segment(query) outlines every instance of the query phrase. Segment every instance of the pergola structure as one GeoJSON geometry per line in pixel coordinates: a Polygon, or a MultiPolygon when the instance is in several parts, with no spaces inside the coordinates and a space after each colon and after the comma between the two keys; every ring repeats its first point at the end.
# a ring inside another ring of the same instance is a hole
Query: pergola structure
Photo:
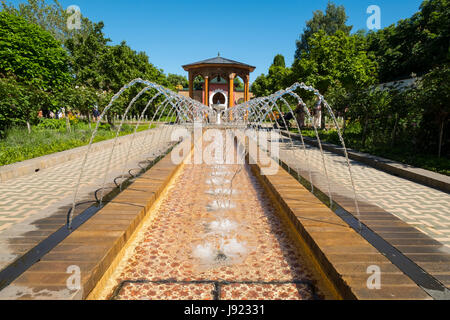
{"type": "Polygon", "coordinates": [[[202,91],[204,105],[210,106],[213,97],[211,94],[221,93],[227,95],[227,107],[230,108],[235,105],[234,82],[235,77],[238,76],[244,80],[244,101],[249,101],[250,99],[249,83],[250,79],[250,73],[254,71],[255,67],[250,65],[224,58],[219,55],[217,57],[182,66],[189,74],[189,94],[190,98],[194,99],[194,80],[197,76],[201,76],[204,80],[203,93],[202,91]],[[210,83],[215,79],[225,79],[227,84],[225,88],[221,89],[216,86],[217,92],[212,91],[210,83]]]}

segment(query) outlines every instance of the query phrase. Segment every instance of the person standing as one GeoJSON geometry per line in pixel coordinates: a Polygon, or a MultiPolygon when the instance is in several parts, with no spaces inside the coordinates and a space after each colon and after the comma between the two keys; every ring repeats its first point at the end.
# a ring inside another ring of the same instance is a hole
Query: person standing
{"type": "Polygon", "coordinates": [[[96,104],[94,107],[93,114],[94,122],[97,122],[99,120],[100,114],[99,109],[98,111],[98,107],[96,104]]]}

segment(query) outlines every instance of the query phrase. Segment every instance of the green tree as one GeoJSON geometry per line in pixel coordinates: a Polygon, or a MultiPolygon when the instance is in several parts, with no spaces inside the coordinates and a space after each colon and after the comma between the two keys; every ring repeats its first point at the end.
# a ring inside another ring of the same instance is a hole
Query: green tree
{"type": "Polygon", "coordinates": [[[31,131],[31,124],[36,123],[38,116],[38,111],[43,109],[50,103],[48,94],[41,90],[33,86],[18,82],[12,77],[8,78],[0,78],[0,136],[4,136],[7,129],[13,125],[27,125],[29,132],[31,131]]]}
{"type": "Polygon", "coordinates": [[[3,10],[11,14],[22,17],[29,22],[40,26],[51,33],[56,39],[63,40],[67,32],[66,21],[66,15],[60,3],[56,0],[51,5],[47,4],[45,0],[29,0],[25,3],[20,3],[17,8],[13,5],[2,0],[1,3],[3,10]]]}
{"type": "Polygon", "coordinates": [[[68,56],[58,41],[54,39],[52,35],[37,25],[29,23],[25,19],[2,11],[0,14],[0,73],[4,76],[14,75],[18,81],[34,86],[45,91],[59,90],[70,84],[71,78],[68,68],[68,56]]]}
{"type": "Polygon", "coordinates": [[[294,62],[293,67],[293,75],[296,81],[302,81],[318,89],[322,94],[326,94],[331,86],[337,85],[343,88],[348,92],[356,88],[363,88],[376,83],[377,75],[377,65],[372,55],[366,51],[366,42],[364,37],[358,34],[352,35],[347,35],[344,31],[339,31],[332,35],[328,35],[322,30],[313,35],[309,41],[309,52],[304,52],[299,59],[294,62]]]}
{"type": "Polygon", "coordinates": [[[262,97],[267,96],[271,94],[272,88],[270,88],[270,83],[267,77],[263,74],[259,75],[252,84],[251,89],[252,93],[257,97],[262,97]]]}
{"type": "Polygon", "coordinates": [[[104,25],[102,21],[98,23],[88,23],[89,27],[87,33],[78,33],[71,38],[68,39],[65,44],[70,54],[70,60],[69,62],[71,71],[74,73],[77,85],[82,86],[86,86],[106,90],[105,82],[106,80],[102,64],[106,57],[108,50],[107,43],[110,41],[103,32],[104,25]]]}
{"type": "Polygon", "coordinates": [[[266,96],[271,94],[277,91],[285,88],[290,85],[289,81],[290,82],[292,78],[292,70],[285,67],[285,60],[283,55],[279,54],[274,57],[273,63],[270,67],[267,76],[263,74],[256,79],[252,85],[252,91],[257,97],[266,96]]]}
{"type": "Polygon", "coordinates": [[[235,89],[242,90],[244,89],[244,84],[239,77],[235,77],[233,82],[234,82],[235,89]]]}
{"type": "Polygon", "coordinates": [[[0,78],[0,137],[4,137],[8,128],[19,121],[20,121],[20,114],[19,105],[22,92],[19,84],[11,78],[0,78]]]}
{"type": "Polygon", "coordinates": [[[365,149],[367,139],[369,135],[379,139],[383,131],[379,124],[383,124],[381,120],[386,118],[388,109],[391,101],[391,97],[388,90],[381,90],[379,87],[374,89],[366,90],[358,89],[354,90],[350,93],[349,110],[349,115],[353,121],[360,124],[362,129],[361,136],[361,147],[365,149]],[[373,133],[378,133],[378,137],[377,136],[373,133]]]}
{"type": "Polygon", "coordinates": [[[77,86],[73,87],[69,87],[62,91],[58,93],[58,101],[60,102],[60,106],[65,107],[66,111],[70,111],[74,112],[77,111],[86,116],[90,116],[89,115],[95,105],[98,105],[100,92],[92,88],[83,86],[77,86]]]}
{"type": "Polygon", "coordinates": [[[103,77],[102,89],[109,90],[116,92],[125,84],[136,78],[140,78],[154,82],[163,85],[167,85],[167,80],[162,70],[158,69],[152,64],[150,63],[147,55],[143,52],[137,52],[133,50],[123,41],[120,45],[112,46],[108,46],[106,54],[101,57],[100,65],[101,73],[103,77]]]}
{"type": "Polygon", "coordinates": [[[27,2],[18,4],[17,7],[12,4],[5,1],[1,0],[1,4],[3,11],[4,11],[17,16],[21,16],[29,22],[40,26],[44,29],[52,34],[55,38],[63,43],[68,39],[72,38],[75,35],[80,33],[84,34],[88,32],[92,24],[87,18],[81,16],[81,29],[68,30],[67,23],[71,13],[67,13],[61,5],[58,0],[54,0],[50,5],[44,0],[27,0],[27,2]]]}
{"type": "Polygon", "coordinates": [[[380,82],[386,82],[409,77],[413,74],[423,75],[433,68],[449,61],[450,55],[449,45],[450,43],[450,1],[446,0],[427,0],[422,3],[420,10],[409,19],[401,20],[396,25],[392,25],[376,32],[369,33],[368,39],[370,44],[369,50],[374,52],[380,67],[380,82]]]}
{"type": "Polygon", "coordinates": [[[418,102],[424,106],[424,122],[429,122],[424,124],[428,129],[428,132],[423,132],[427,143],[434,145],[433,141],[437,141],[437,152],[439,158],[442,154],[442,148],[445,142],[446,147],[448,147],[448,140],[444,139],[446,130],[444,129],[448,128],[450,115],[450,107],[449,103],[450,99],[450,64],[446,64],[435,68],[425,76],[423,78],[419,83],[419,97],[418,102]],[[433,138],[433,136],[437,136],[437,139],[433,138]]]}
{"type": "Polygon", "coordinates": [[[189,82],[185,76],[178,75],[169,73],[167,77],[167,81],[168,83],[170,88],[174,90],[178,88],[186,88],[189,86],[189,82]]]}
{"type": "Polygon", "coordinates": [[[312,36],[319,31],[322,30],[328,35],[332,35],[339,31],[341,31],[348,35],[349,35],[353,27],[345,25],[349,17],[346,14],[344,6],[336,6],[332,1],[328,2],[325,14],[320,10],[314,11],[312,19],[306,22],[306,27],[300,36],[300,40],[296,40],[296,46],[295,59],[300,59],[303,53],[308,53],[310,49],[310,45],[309,41],[312,36]]]}
{"type": "MultiPolygon", "coordinates": [[[[99,90],[105,91],[110,95],[120,90],[124,85],[137,78],[141,78],[147,80],[160,84],[164,86],[168,86],[168,82],[162,70],[156,68],[150,63],[147,55],[143,52],[137,52],[133,50],[123,41],[120,45],[112,46],[107,46],[105,54],[100,57],[98,74],[102,76],[99,90]]],[[[114,114],[122,115],[131,100],[143,87],[143,85],[133,87],[125,92],[117,102],[112,107],[108,119],[110,120],[114,114]]],[[[138,115],[146,104],[145,98],[148,94],[139,99],[132,109],[133,115],[138,115]]]]}
{"type": "MultiPolygon", "coordinates": [[[[348,96],[352,91],[367,87],[376,83],[377,75],[376,71],[377,67],[373,57],[365,51],[367,46],[365,37],[360,34],[348,35],[342,31],[338,31],[333,35],[327,35],[325,31],[321,30],[310,38],[309,43],[309,52],[303,52],[300,59],[295,60],[292,69],[292,78],[298,82],[303,82],[316,88],[328,99],[333,103],[333,109],[343,115],[344,119],[346,118],[345,112],[347,108],[348,96]]],[[[312,98],[310,94],[306,94],[306,98],[312,98]]],[[[326,121],[322,121],[323,127],[326,121]]],[[[323,118],[326,113],[322,113],[323,118]]]]}
{"type": "MultiPolygon", "coordinates": [[[[70,53],[70,64],[75,76],[75,83],[80,87],[92,88],[102,93],[101,96],[110,96],[114,93],[120,90],[121,87],[135,78],[140,78],[154,82],[166,86],[171,86],[164,74],[162,70],[158,69],[150,63],[147,55],[143,52],[137,52],[133,50],[124,42],[118,45],[112,46],[108,45],[109,40],[103,32],[104,24],[100,22],[98,23],[90,23],[86,33],[78,33],[73,38],[66,40],[66,45],[70,53]]],[[[137,94],[141,87],[139,86],[128,90],[114,105],[109,116],[109,120],[113,114],[122,114],[132,97],[137,94]]],[[[144,102],[139,100],[133,111],[139,110],[144,102]]],[[[104,106],[104,104],[99,102],[99,106],[104,106]]]]}
{"type": "Polygon", "coordinates": [[[195,90],[202,90],[204,82],[203,78],[200,76],[196,76],[193,82],[194,91],[195,90]]]}
{"type": "Polygon", "coordinates": [[[281,67],[285,68],[286,67],[285,60],[284,56],[280,54],[279,54],[275,56],[273,62],[273,66],[281,67]]]}

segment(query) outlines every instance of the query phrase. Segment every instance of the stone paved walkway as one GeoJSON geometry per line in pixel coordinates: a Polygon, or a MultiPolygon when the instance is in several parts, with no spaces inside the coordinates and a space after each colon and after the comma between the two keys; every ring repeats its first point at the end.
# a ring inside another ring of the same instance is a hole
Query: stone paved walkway
{"type": "MultiPolygon", "coordinates": [[[[12,244],[12,238],[17,239],[23,236],[28,238],[30,234],[42,236],[47,236],[58,228],[64,225],[67,208],[71,206],[75,186],[79,176],[81,166],[84,156],[60,164],[33,174],[9,180],[0,184],[0,270],[11,262],[31,246],[16,248],[12,244]],[[37,221],[41,222],[45,219],[50,219],[49,223],[52,227],[47,227],[42,230],[42,226],[37,225],[37,221]]],[[[132,144],[126,168],[125,175],[131,169],[139,168],[138,163],[152,156],[151,150],[162,150],[167,148],[172,128],[166,127],[138,133],[132,144]]],[[[77,202],[95,200],[93,192],[101,187],[112,148],[107,148],[100,151],[94,152],[88,156],[86,167],[82,180],[77,202]]],[[[117,145],[112,156],[111,166],[106,179],[107,186],[112,186],[112,180],[123,173],[124,166],[131,142],[128,138],[127,143],[122,143],[117,145]]],[[[26,239],[20,239],[23,243],[26,239]]]]}
{"type": "MultiPolygon", "coordinates": [[[[378,206],[393,214],[405,222],[413,226],[434,239],[450,247],[450,195],[432,188],[394,176],[359,162],[350,160],[354,180],[357,192],[358,199],[378,206]]],[[[306,165],[308,157],[312,170],[324,173],[322,158],[319,148],[306,145],[307,151],[306,157],[300,141],[293,140],[295,147],[293,151],[289,139],[280,137],[280,158],[294,168],[298,167],[302,170],[308,170],[306,165]]],[[[351,184],[346,162],[344,157],[324,150],[326,164],[329,177],[334,183],[339,185],[351,195],[351,184]]]]}

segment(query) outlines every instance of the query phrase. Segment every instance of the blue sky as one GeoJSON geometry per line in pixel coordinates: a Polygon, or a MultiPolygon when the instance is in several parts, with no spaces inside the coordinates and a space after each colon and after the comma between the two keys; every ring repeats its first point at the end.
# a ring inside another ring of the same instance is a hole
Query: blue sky
{"type": "MultiPolygon", "coordinates": [[[[70,5],[78,5],[83,15],[94,21],[104,21],[106,35],[116,44],[124,40],[135,50],[146,52],[153,64],[167,73],[186,74],[181,65],[217,56],[218,51],[224,57],[253,65],[257,67],[251,78],[251,82],[262,73],[266,73],[275,55],[279,53],[285,55],[287,65],[292,64],[296,40],[315,10],[325,10],[328,0],[229,0],[225,1],[187,0],[182,1],[174,0],[156,1],[152,0],[59,0],[66,9],[70,5]]],[[[334,3],[345,6],[349,19],[348,24],[353,25],[353,31],[360,29],[367,29],[366,22],[369,16],[366,12],[368,5],[378,5],[381,9],[381,27],[387,26],[400,20],[411,16],[418,11],[422,0],[335,0],[334,3]]],[[[25,1],[13,0],[12,4],[25,1]]]]}

